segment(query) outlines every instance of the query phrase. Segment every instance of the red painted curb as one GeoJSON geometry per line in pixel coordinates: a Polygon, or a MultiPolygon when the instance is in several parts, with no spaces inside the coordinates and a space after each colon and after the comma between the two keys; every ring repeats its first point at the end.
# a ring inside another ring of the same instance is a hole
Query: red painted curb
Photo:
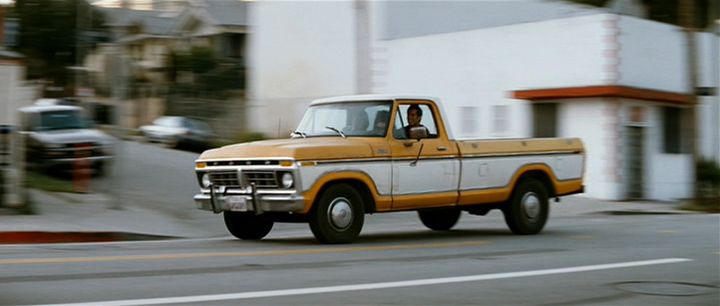
{"type": "Polygon", "coordinates": [[[168,237],[118,232],[54,232],[32,231],[17,232],[0,232],[0,244],[40,244],[49,243],[80,243],[103,242],[149,240],[156,239],[169,239],[174,237],[168,237]]]}

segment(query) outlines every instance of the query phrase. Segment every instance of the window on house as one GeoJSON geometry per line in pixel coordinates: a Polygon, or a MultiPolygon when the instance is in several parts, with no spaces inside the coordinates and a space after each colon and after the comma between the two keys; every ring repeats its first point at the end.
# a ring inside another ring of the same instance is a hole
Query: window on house
{"type": "Polygon", "coordinates": [[[683,153],[682,144],[682,119],[682,111],[680,108],[672,107],[663,107],[663,135],[664,151],[665,153],[676,154],[683,153]]]}
{"type": "Polygon", "coordinates": [[[539,103],[537,104],[533,104],[533,137],[557,137],[557,103],[539,103]]]}
{"type": "Polygon", "coordinates": [[[497,136],[503,136],[507,133],[508,129],[508,106],[504,105],[494,105],[493,108],[493,133],[497,136]]]}
{"type": "Polygon", "coordinates": [[[467,135],[474,135],[477,131],[477,117],[478,119],[477,111],[477,107],[471,107],[460,107],[461,116],[462,120],[461,127],[462,134],[467,135]]]}

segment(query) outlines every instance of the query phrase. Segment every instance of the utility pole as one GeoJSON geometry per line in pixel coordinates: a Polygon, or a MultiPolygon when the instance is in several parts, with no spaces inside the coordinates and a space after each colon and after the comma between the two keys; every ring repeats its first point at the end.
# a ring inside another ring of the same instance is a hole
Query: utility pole
{"type": "Polygon", "coordinates": [[[720,165],[720,0],[710,0],[708,3],[707,17],[708,25],[708,29],[712,34],[712,39],[710,48],[712,61],[711,62],[713,74],[711,80],[712,93],[715,99],[711,103],[711,126],[717,128],[712,128],[709,132],[712,138],[711,143],[711,155],[716,164],[720,165]]]}
{"type": "Polygon", "coordinates": [[[371,73],[370,42],[370,37],[369,4],[367,0],[354,0],[355,30],[355,52],[356,80],[356,94],[366,94],[371,93],[371,73]]]}
{"type": "Polygon", "coordinates": [[[700,191],[696,168],[698,164],[700,151],[699,130],[698,126],[699,122],[700,114],[698,114],[699,108],[697,105],[698,99],[697,100],[696,90],[698,83],[697,50],[695,16],[695,0],[683,0],[678,2],[679,6],[679,23],[683,28],[686,35],[687,53],[687,64],[688,90],[691,110],[689,116],[690,125],[691,143],[690,147],[693,163],[692,167],[693,197],[698,199],[700,191]]]}
{"type": "Polygon", "coordinates": [[[114,129],[113,135],[116,139],[114,150],[114,157],[108,178],[109,184],[107,191],[110,197],[110,203],[109,208],[119,210],[123,209],[123,200],[124,184],[122,175],[126,160],[126,147],[124,141],[126,133],[122,125],[122,121],[124,112],[123,108],[127,98],[127,81],[129,73],[122,51],[122,47],[118,44],[114,44],[111,48],[109,73],[112,84],[111,89],[111,94],[114,107],[112,114],[114,129]]]}

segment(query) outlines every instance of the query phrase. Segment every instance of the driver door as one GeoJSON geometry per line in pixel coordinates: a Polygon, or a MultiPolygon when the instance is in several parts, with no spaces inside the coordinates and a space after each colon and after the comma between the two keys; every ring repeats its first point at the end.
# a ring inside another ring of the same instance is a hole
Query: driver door
{"type": "Polygon", "coordinates": [[[458,198],[459,162],[457,150],[453,143],[449,141],[443,129],[438,129],[437,112],[433,104],[417,102],[419,103],[401,103],[395,108],[393,134],[389,139],[392,156],[392,186],[393,210],[397,210],[434,207],[452,205],[456,203],[458,198]],[[420,140],[404,139],[403,127],[407,124],[406,119],[407,109],[412,104],[418,104],[423,112],[421,122],[429,131],[428,137],[420,140]]]}

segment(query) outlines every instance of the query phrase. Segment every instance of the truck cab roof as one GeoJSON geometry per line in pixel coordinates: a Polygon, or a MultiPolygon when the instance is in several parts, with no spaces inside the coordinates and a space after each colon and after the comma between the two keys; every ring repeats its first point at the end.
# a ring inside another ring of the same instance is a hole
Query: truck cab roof
{"type": "Polygon", "coordinates": [[[29,106],[18,109],[24,113],[37,113],[51,111],[63,111],[72,110],[79,111],[83,109],[77,106],[61,105],[33,105],[29,106]]]}
{"type": "Polygon", "coordinates": [[[354,95],[333,97],[317,99],[312,101],[311,105],[330,103],[345,102],[370,101],[378,101],[389,100],[393,101],[398,100],[429,100],[435,102],[437,105],[439,100],[437,97],[426,96],[412,95],[384,94],[368,94],[366,95],[354,95]]]}

